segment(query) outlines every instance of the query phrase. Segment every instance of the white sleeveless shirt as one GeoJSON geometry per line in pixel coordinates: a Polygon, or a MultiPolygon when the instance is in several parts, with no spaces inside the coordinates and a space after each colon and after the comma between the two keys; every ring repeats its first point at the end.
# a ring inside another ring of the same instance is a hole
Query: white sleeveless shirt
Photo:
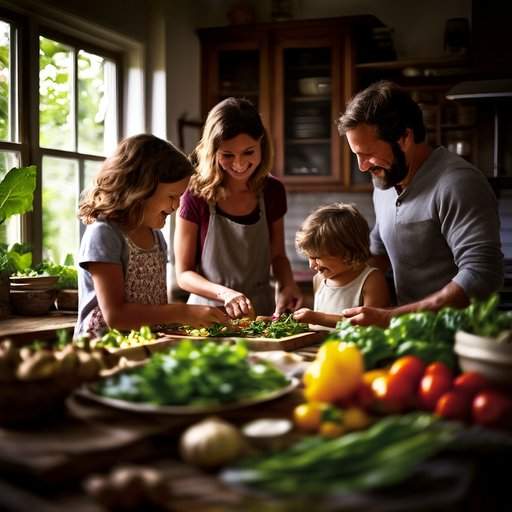
{"type": "Polygon", "coordinates": [[[340,314],[343,309],[362,305],[362,290],[365,282],[368,277],[376,268],[366,265],[360,274],[353,280],[345,285],[339,286],[331,286],[327,285],[326,280],[322,278],[319,286],[314,295],[314,311],[318,311],[323,313],[340,314]]]}

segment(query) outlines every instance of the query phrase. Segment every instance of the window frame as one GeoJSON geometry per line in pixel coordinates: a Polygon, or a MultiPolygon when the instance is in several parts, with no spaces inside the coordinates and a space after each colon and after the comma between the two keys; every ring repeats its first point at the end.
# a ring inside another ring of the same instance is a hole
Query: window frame
{"type": "MultiPolygon", "coordinates": [[[[70,159],[78,162],[78,174],[76,182],[77,194],[82,191],[84,183],[84,170],[86,161],[103,161],[107,155],[98,155],[79,152],[77,143],[78,131],[78,118],[77,114],[78,102],[75,97],[73,107],[75,111],[74,121],[75,137],[75,151],[47,148],[40,146],[39,127],[39,40],[40,36],[49,38],[72,47],[74,52],[74,62],[76,66],[79,51],[83,50],[111,60],[116,64],[116,78],[117,140],[121,140],[124,123],[124,88],[125,70],[123,65],[125,54],[130,48],[114,50],[107,40],[105,46],[92,43],[88,40],[96,37],[93,30],[89,33],[85,32],[83,40],[70,34],[77,29],[71,29],[69,34],[63,28],[56,29],[35,13],[18,13],[0,6],[0,19],[12,24],[17,32],[16,48],[16,67],[14,71],[17,81],[17,96],[10,101],[16,103],[17,125],[17,142],[0,141],[0,150],[15,151],[20,154],[20,165],[36,165],[38,170],[33,205],[33,211],[21,216],[21,242],[31,244],[34,263],[39,263],[42,258],[43,249],[42,188],[42,163],[45,156],[70,159]],[[23,77],[21,71],[21,62],[25,71],[23,77]]],[[[75,93],[78,89],[78,77],[75,71],[73,87],[75,93]]],[[[84,229],[80,224],[80,239],[84,229]]]]}

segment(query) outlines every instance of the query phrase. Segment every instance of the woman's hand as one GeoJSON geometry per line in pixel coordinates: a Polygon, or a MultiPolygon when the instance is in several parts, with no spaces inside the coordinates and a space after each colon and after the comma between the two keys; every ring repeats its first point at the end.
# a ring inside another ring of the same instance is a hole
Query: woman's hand
{"type": "Polygon", "coordinates": [[[216,323],[221,323],[225,324],[229,321],[229,317],[220,309],[214,306],[192,305],[187,306],[189,313],[189,319],[186,319],[183,323],[189,324],[195,327],[206,327],[216,323]]]}
{"type": "Polygon", "coordinates": [[[316,315],[314,311],[308,308],[300,308],[293,313],[293,319],[299,322],[305,323],[309,323],[313,324],[317,322],[316,321],[315,319],[316,315]]]}
{"type": "Polygon", "coordinates": [[[252,304],[249,298],[248,298],[243,294],[234,290],[229,290],[221,294],[220,298],[223,300],[226,313],[232,318],[248,317],[255,318],[255,312],[252,304]]]}
{"type": "Polygon", "coordinates": [[[276,300],[276,308],[273,316],[278,317],[283,313],[287,311],[294,311],[298,309],[302,305],[303,299],[301,291],[295,283],[284,287],[280,290],[278,290],[276,300]]]}

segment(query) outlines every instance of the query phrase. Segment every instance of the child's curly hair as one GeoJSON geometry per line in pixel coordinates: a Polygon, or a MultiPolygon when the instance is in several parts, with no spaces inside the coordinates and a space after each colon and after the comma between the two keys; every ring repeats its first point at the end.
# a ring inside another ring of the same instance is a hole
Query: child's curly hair
{"type": "Polygon", "coordinates": [[[355,265],[367,262],[370,256],[369,241],[369,227],[367,222],[354,205],[337,202],[319,208],[314,211],[306,218],[296,236],[296,246],[298,250],[308,256],[331,256],[340,257],[348,264],[355,265]]]}

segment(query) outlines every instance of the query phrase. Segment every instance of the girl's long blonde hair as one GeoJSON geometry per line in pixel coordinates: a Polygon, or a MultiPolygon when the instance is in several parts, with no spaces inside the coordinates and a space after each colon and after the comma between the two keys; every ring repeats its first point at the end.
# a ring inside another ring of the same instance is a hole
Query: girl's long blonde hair
{"type": "Polygon", "coordinates": [[[270,138],[255,107],[249,100],[231,97],[224,100],[212,108],[208,115],[203,131],[201,140],[190,157],[195,167],[195,172],[190,181],[189,187],[190,191],[210,203],[214,203],[228,196],[224,172],[218,163],[217,152],[222,142],[233,138],[241,134],[246,134],[261,143],[261,163],[249,179],[248,188],[258,194],[263,187],[265,177],[270,173],[273,160],[273,150],[270,138]]]}
{"type": "Polygon", "coordinates": [[[99,218],[114,221],[130,229],[139,225],[142,220],[144,205],[146,200],[153,195],[159,183],[175,183],[193,174],[193,167],[185,155],[171,143],[150,134],[140,134],[125,139],[120,142],[114,154],[105,160],[94,181],[94,185],[89,189],[84,191],[79,206],[79,218],[86,224],[90,224],[99,218]]]}

